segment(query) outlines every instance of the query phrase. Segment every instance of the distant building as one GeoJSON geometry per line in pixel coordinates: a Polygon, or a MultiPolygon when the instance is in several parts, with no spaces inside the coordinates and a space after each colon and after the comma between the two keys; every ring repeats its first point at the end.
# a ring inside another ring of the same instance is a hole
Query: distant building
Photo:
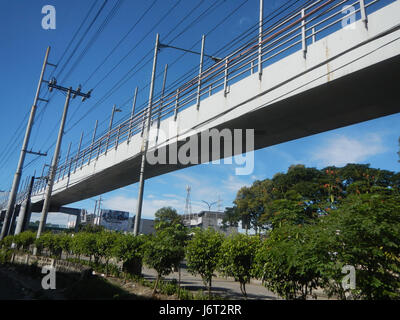
{"type": "Polygon", "coordinates": [[[195,214],[186,214],[182,215],[183,223],[186,227],[192,228],[199,227],[203,229],[206,229],[210,227],[217,231],[221,232],[227,235],[238,232],[237,227],[229,227],[223,228],[222,222],[225,214],[223,212],[211,211],[202,211],[195,214]]]}
{"type": "Polygon", "coordinates": [[[86,212],[86,209],[83,213],[82,211],[81,220],[81,224],[84,225],[94,225],[95,223],[95,218],[96,218],[95,214],[91,213],[90,214],[86,212]]]}

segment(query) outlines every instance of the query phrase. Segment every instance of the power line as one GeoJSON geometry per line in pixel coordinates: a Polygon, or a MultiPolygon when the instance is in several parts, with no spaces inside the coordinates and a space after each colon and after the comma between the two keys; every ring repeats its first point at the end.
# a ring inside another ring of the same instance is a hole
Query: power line
{"type": "Polygon", "coordinates": [[[100,35],[105,29],[106,27],[114,17],[120,8],[124,0],[118,0],[110,11],[97,30],[80,54],[77,58],[75,62],[71,67],[69,71],[64,77],[61,81],[64,82],[70,75],[75,69],[82,60],[87,53],[88,51],[93,45],[100,35]]]}
{"type": "Polygon", "coordinates": [[[93,76],[105,63],[108,59],[115,51],[125,40],[128,36],[136,27],[142,20],[146,15],[152,8],[158,0],[154,0],[151,4],[144,12],[131,28],[128,31],[119,41],[113,48],[109,53],[95,69],[85,81],[82,86],[85,86],[86,84],[93,76]]]}
{"type": "MultiPolygon", "coordinates": [[[[121,81],[124,81],[123,77],[112,89],[107,92],[105,96],[104,96],[96,102],[95,106],[99,105],[101,103],[106,99],[122,85],[121,81]]],[[[208,34],[212,32],[228,19],[232,14],[239,10],[242,5],[248,1],[246,1],[243,3],[232,12],[213,28],[208,32],[208,34]]],[[[70,130],[75,126],[94,109],[89,109],[89,111],[68,129],[70,130]]],[[[195,45],[200,41],[200,39],[198,42],[193,45],[195,45]]],[[[128,80],[130,79],[127,79],[124,83],[128,80]]],[[[176,59],[179,60],[179,59],[180,58],[176,59]]],[[[177,61],[173,62],[176,63],[176,62],[177,61]]],[[[291,1],[287,2],[288,3],[291,1]]]]}
{"type": "MultiPolygon", "coordinates": [[[[126,74],[109,90],[108,90],[106,94],[95,103],[93,107],[88,110],[85,114],[68,129],[68,131],[74,127],[81,121],[90,113],[94,110],[95,107],[101,104],[106,100],[117,90],[128,81],[132,78],[134,74],[130,74],[134,71],[137,72],[144,68],[148,63],[152,61],[152,57],[150,55],[153,51],[151,48],[126,74]],[[142,62],[143,64],[138,70],[135,70],[142,62]],[[150,57],[143,63],[143,59],[149,56],[150,57]]],[[[179,0],[156,24],[128,53],[128,54],[123,57],[102,80],[93,87],[95,88],[106,78],[111,74],[113,70],[115,70],[118,65],[135,49],[140,42],[144,40],[144,38],[148,36],[174,8],[178,5],[181,0],[179,0]]],[[[215,3],[209,7],[214,7],[216,3],[215,3]]],[[[175,27],[170,30],[175,31],[175,27]]],[[[190,26],[193,27],[194,23],[190,26]]],[[[184,30],[188,32],[188,29],[184,30]]],[[[203,11],[202,15],[205,13],[203,11]]],[[[247,2],[248,0],[244,1],[247,2]]],[[[176,39],[177,37],[173,38],[176,39]]]]}

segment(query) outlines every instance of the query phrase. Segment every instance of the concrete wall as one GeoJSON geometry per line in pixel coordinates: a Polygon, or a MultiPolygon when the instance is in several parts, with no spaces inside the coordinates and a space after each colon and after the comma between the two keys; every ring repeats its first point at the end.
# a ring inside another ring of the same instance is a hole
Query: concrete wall
{"type": "Polygon", "coordinates": [[[31,265],[35,264],[39,267],[47,266],[51,266],[55,267],[56,271],[67,273],[76,273],[80,274],[84,276],[90,275],[92,270],[90,267],[67,261],[54,259],[52,258],[41,256],[36,256],[27,254],[23,254],[13,253],[11,259],[11,263],[16,263],[20,264],[31,265]]]}

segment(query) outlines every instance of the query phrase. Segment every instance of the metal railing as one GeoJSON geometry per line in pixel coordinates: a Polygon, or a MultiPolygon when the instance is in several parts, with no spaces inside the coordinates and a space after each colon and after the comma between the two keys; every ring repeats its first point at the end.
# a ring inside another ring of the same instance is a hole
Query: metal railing
{"type": "MultiPolygon", "coordinates": [[[[197,106],[197,101],[201,101],[214,94],[223,90],[225,96],[229,94],[231,85],[257,72],[259,59],[261,58],[262,66],[267,66],[297,51],[302,50],[306,60],[309,45],[340,29],[344,20],[353,17],[355,21],[361,19],[367,23],[367,8],[382,0],[317,0],[274,25],[263,31],[262,36],[257,35],[250,41],[184,84],[166,93],[153,102],[150,123],[159,125],[161,120],[171,117],[176,121],[180,111],[190,106],[197,106]],[[354,9],[348,14],[344,14],[344,6],[350,6],[354,9]]],[[[70,175],[81,169],[84,165],[88,165],[112,149],[117,149],[122,142],[130,142],[132,137],[137,134],[143,134],[147,118],[147,108],[140,111],[127,120],[119,124],[85,148],[67,159],[57,167],[56,182],[65,179],[69,179],[70,175]]],[[[35,182],[32,195],[38,195],[44,191],[46,184],[44,180],[35,182]]],[[[380,8],[372,8],[372,12],[380,8]]],[[[263,77],[269,77],[266,73],[263,77]]]]}

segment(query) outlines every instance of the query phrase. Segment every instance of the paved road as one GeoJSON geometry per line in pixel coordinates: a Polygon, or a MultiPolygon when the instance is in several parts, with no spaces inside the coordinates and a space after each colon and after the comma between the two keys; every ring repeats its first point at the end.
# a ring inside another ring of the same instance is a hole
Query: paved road
{"type": "MultiPolygon", "coordinates": [[[[230,278],[226,278],[214,277],[212,281],[212,293],[223,296],[229,299],[243,299],[243,296],[241,292],[239,283],[230,278]]],[[[252,280],[250,284],[246,284],[246,290],[248,295],[248,299],[265,300],[276,300],[280,298],[268,290],[258,281],[254,281],[252,280]]],[[[189,290],[197,291],[206,289],[200,276],[194,276],[187,272],[186,268],[182,268],[181,275],[181,282],[182,286],[189,290]]],[[[155,270],[144,267],[143,268],[142,272],[146,279],[155,279],[156,275],[155,270]]],[[[164,278],[170,280],[174,279],[178,280],[179,274],[176,272],[164,278]]]]}

